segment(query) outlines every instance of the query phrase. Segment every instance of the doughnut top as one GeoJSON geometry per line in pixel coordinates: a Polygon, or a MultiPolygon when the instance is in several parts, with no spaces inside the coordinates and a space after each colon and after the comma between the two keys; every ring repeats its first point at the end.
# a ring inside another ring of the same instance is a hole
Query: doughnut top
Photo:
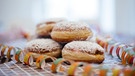
{"type": "Polygon", "coordinates": [[[81,22],[75,22],[69,21],[71,22],[65,21],[61,22],[60,22],[55,25],[57,26],[54,26],[53,30],[55,31],[59,30],[57,31],[69,31],[72,30],[70,31],[75,30],[90,30],[89,26],[85,23],[81,22]]]}
{"type": "Polygon", "coordinates": [[[34,39],[36,40],[29,41],[26,45],[25,49],[28,51],[35,52],[47,52],[56,50],[61,48],[61,47],[58,43],[51,39],[34,39]]]}
{"type": "Polygon", "coordinates": [[[98,52],[96,51],[103,53],[104,51],[104,50],[101,46],[96,43],[94,43],[87,41],[73,41],[69,43],[64,46],[65,51],[67,48],[67,50],[71,50],[77,52],[84,52],[92,54],[96,54],[98,52]]]}

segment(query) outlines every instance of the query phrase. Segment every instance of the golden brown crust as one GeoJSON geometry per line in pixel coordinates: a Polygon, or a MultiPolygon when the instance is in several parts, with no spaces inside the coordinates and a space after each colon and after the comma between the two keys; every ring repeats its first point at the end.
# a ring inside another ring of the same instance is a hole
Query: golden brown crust
{"type": "Polygon", "coordinates": [[[32,53],[34,57],[35,60],[36,58],[37,60],[38,56],[43,55],[45,55],[53,57],[59,57],[61,53],[61,50],[55,50],[57,51],[53,51],[45,53],[36,53],[32,52],[32,53]]]}
{"type": "Polygon", "coordinates": [[[101,46],[96,43],[94,43],[87,41],[73,41],[71,42],[66,44],[62,50],[62,57],[66,59],[77,61],[81,61],[95,63],[99,63],[103,62],[104,58],[104,50],[101,46]]]}
{"type": "Polygon", "coordinates": [[[72,32],[68,31],[53,31],[51,34],[52,39],[56,40],[54,41],[63,42],[69,42],[75,40],[86,40],[88,36],[92,36],[92,32],[90,32],[87,30],[82,30],[78,31],[70,31],[72,32]]]}
{"type": "Polygon", "coordinates": [[[62,51],[62,56],[63,58],[76,61],[80,61],[94,63],[102,63],[104,59],[104,54],[94,54],[96,55],[85,53],[79,52],[77,52],[73,51],[75,52],[68,50],[64,51],[62,51]]]}
{"type": "Polygon", "coordinates": [[[77,22],[61,22],[56,25],[54,27],[51,33],[52,40],[53,38],[55,41],[62,42],[69,42],[78,40],[82,41],[87,39],[88,37],[92,37],[93,33],[92,32],[88,26],[89,25],[85,24],[77,22]]]}

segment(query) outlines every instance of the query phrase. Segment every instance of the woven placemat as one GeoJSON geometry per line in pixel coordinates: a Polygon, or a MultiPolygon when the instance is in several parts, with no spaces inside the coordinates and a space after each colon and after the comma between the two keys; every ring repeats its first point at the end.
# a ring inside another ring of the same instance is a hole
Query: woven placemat
{"type": "MultiPolygon", "coordinates": [[[[5,63],[1,64],[0,65],[0,76],[54,76],[55,75],[56,76],[58,74],[53,74],[50,69],[50,65],[52,64],[47,63],[46,68],[47,69],[41,70],[43,69],[38,69],[34,66],[31,66],[25,65],[21,63],[16,63],[12,61],[8,62],[5,63]]],[[[64,75],[64,73],[60,73],[62,74],[58,73],[59,76],[62,75],[64,75]]]]}
{"type": "MultiPolygon", "coordinates": [[[[7,62],[0,64],[0,76],[67,76],[67,70],[65,71],[56,73],[52,73],[50,67],[51,67],[51,63],[46,63],[46,65],[45,69],[39,69],[35,66],[31,66],[25,65],[22,63],[17,63],[14,61],[9,61],[11,62],[7,62]]],[[[106,53],[105,56],[106,56],[104,62],[101,64],[94,64],[90,63],[90,65],[95,66],[101,66],[101,65],[106,67],[107,68],[112,68],[112,67],[121,65],[121,63],[118,58],[114,58],[113,56],[113,58],[109,55],[106,53]]],[[[75,76],[82,76],[83,69],[81,68],[83,67],[79,67],[75,73],[75,76]]],[[[69,65],[61,65],[66,69],[68,69],[69,65]]]]}

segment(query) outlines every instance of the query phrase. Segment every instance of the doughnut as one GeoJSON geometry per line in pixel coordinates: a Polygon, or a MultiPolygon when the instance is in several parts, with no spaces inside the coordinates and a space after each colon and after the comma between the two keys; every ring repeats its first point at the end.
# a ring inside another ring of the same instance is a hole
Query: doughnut
{"type": "Polygon", "coordinates": [[[25,49],[25,52],[32,52],[32,53],[34,57],[34,59],[38,58],[38,56],[42,55],[46,55],[54,57],[59,57],[61,53],[61,48],[60,44],[59,44],[55,41],[51,39],[35,39],[33,40],[32,40],[28,42],[27,43],[24,49],[25,49]]]}
{"type": "Polygon", "coordinates": [[[53,27],[55,27],[53,26],[57,24],[56,23],[63,21],[65,21],[65,19],[59,18],[51,18],[53,19],[49,19],[44,22],[38,24],[36,28],[36,34],[40,37],[49,37],[53,27]]]}
{"type": "Polygon", "coordinates": [[[77,40],[81,41],[85,40],[89,37],[92,37],[93,34],[91,30],[88,25],[82,22],[77,22],[69,21],[71,22],[65,21],[64,22],[60,22],[54,26],[54,28],[52,30],[51,35],[52,39],[58,42],[61,42],[65,43],[73,41],[79,41],[77,40]]]}
{"type": "Polygon", "coordinates": [[[73,41],[71,42],[66,44],[62,50],[62,57],[65,59],[67,59],[75,61],[87,62],[94,63],[102,63],[104,59],[104,50],[101,46],[96,43],[94,43],[87,41],[73,41]]]}

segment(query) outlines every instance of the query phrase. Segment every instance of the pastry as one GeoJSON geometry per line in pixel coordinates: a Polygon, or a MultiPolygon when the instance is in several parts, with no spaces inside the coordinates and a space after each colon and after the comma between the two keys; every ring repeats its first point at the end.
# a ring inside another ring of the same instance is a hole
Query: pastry
{"type": "Polygon", "coordinates": [[[36,28],[36,34],[40,37],[49,37],[51,32],[53,28],[56,24],[56,23],[60,22],[65,21],[65,19],[59,18],[52,18],[54,19],[49,19],[44,22],[38,24],[36,28]]]}
{"type": "Polygon", "coordinates": [[[61,46],[55,41],[51,39],[35,39],[30,41],[26,44],[25,51],[26,52],[32,52],[34,57],[35,58],[36,58],[40,55],[46,55],[54,57],[59,57],[61,53],[61,46]]]}
{"type": "Polygon", "coordinates": [[[104,50],[101,46],[96,43],[94,43],[87,41],[73,41],[71,42],[66,44],[62,50],[62,56],[65,60],[66,59],[77,61],[89,62],[94,63],[99,63],[103,62],[104,58],[104,50]]]}
{"type": "Polygon", "coordinates": [[[84,23],[80,22],[69,22],[63,21],[65,22],[61,22],[55,25],[51,33],[51,35],[52,39],[53,39],[58,42],[62,42],[65,43],[70,42],[76,40],[82,40],[82,41],[87,39],[88,37],[92,37],[92,32],[88,25],[84,23]]]}

